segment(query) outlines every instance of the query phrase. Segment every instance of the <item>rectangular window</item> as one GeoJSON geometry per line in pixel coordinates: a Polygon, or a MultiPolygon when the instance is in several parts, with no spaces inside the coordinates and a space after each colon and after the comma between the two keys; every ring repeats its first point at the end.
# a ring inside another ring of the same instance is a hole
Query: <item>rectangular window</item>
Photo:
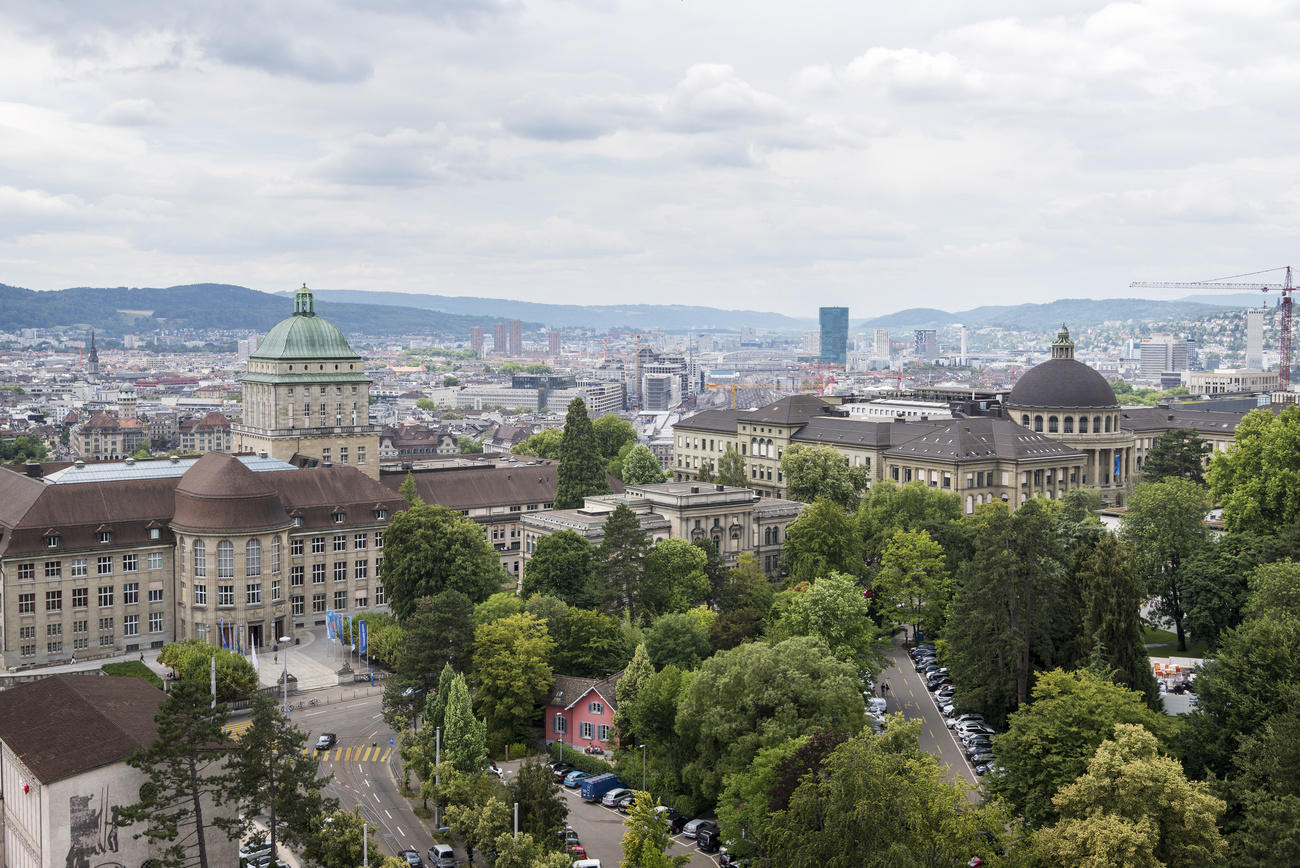
{"type": "Polygon", "coordinates": [[[148,592],[148,601],[151,603],[161,603],[164,599],[164,592],[162,588],[150,588],[148,592]]]}
{"type": "Polygon", "coordinates": [[[75,578],[78,577],[86,577],[88,573],[87,566],[87,560],[84,558],[77,558],[70,561],[70,575],[75,578]]]}
{"type": "Polygon", "coordinates": [[[325,564],[315,564],[312,566],[313,584],[324,584],[325,580],[325,564]]]}
{"type": "Polygon", "coordinates": [[[346,581],[347,575],[347,561],[340,561],[333,564],[333,579],[337,582],[346,581]]]}
{"type": "Polygon", "coordinates": [[[53,641],[47,643],[47,653],[51,654],[62,653],[62,641],[53,641]]]}
{"type": "Polygon", "coordinates": [[[114,630],[114,617],[102,617],[98,619],[98,628],[101,633],[106,631],[110,632],[114,630]]]}
{"type": "Polygon", "coordinates": [[[29,644],[20,646],[20,656],[25,657],[34,657],[36,654],[36,644],[29,644]]]}
{"type": "Polygon", "coordinates": [[[123,589],[123,604],[130,605],[138,604],[139,600],[139,583],[134,582],[124,584],[123,589]]]}
{"type": "Polygon", "coordinates": [[[36,576],[35,563],[20,563],[18,566],[18,579],[21,581],[34,581],[36,576]]]}
{"type": "Polygon", "coordinates": [[[262,592],[261,583],[249,583],[246,587],[246,605],[260,605],[262,601],[262,592]]]}
{"type": "Polygon", "coordinates": [[[334,552],[342,552],[347,550],[346,542],[346,535],[334,535],[332,544],[334,552]]]}
{"type": "Polygon", "coordinates": [[[361,560],[354,563],[354,578],[357,580],[366,580],[368,577],[368,561],[361,560]]]}
{"type": "Polygon", "coordinates": [[[356,463],[359,465],[364,465],[367,463],[366,446],[358,446],[356,453],[356,463]]]}
{"type": "Polygon", "coordinates": [[[347,608],[347,594],[346,590],[336,590],[333,595],[333,607],[337,610],[343,610],[347,608]]]}
{"type": "Polygon", "coordinates": [[[304,597],[301,595],[295,595],[291,597],[292,614],[296,616],[300,616],[304,614],[304,597]]]}
{"type": "Polygon", "coordinates": [[[44,574],[45,578],[59,578],[61,575],[61,561],[44,562],[44,574]]]}
{"type": "Polygon", "coordinates": [[[382,531],[376,531],[374,534],[374,548],[383,548],[384,544],[384,535],[382,531]]]}
{"type": "Polygon", "coordinates": [[[88,608],[88,588],[72,588],[72,604],[73,608],[88,608]]]}
{"type": "Polygon", "coordinates": [[[113,572],[113,560],[111,556],[102,556],[97,558],[97,575],[111,575],[113,572]]]}
{"type": "Polygon", "coordinates": [[[279,574],[281,571],[281,542],[278,536],[272,540],[271,555],[271,570],[273,574],[279,574]]]}
{"type": "Polygon", "coordinates": [[[382,569],[384,561],[384,558],[380,557],[375,559],[375,574],[377,578],[382,576],[382,569]]]}
{"type": "Polygon", "coordinates": [[[82,620],[78,621],[74,621],[72,627],[72,632],[75,634],[83,634],[88,633],[88,620],[82,620]]]}
{"type": "Polygon", "coordinates": [[[59,547],[60,537],[57,535],[44,536],[45,544],[47,548],[53,549],[59,547]]]}
{"type": "Polygon", "coordinates": [[[98,604],[101,608],[113,606],[114,597],[114,588],[111,586],[100,586],[98,589],[98,604]]]}
{"type": "Polygon", "coordinates": [[[282,582],[278,579],[272,580],[271,589],[272,601],[278,602],[282,600],[282,582]]]}
{"type": "Polygon", "coordinates": [[[112,647],[114,644],[114,639],[112,635],[107,635],[99,637],[99,647],[112,647]]]}
{"type": "Polygon", "coordinates": [[[124,617],[124,636],[139,636],[139,615],[128,615],[124,617]]]}
{"type": "Polygon", "coordinates": [[[381,585],[375,585],[375,605],[386,605],[386,595],[384,587],[381,585]]]}
{"type": "Polygon", "coordinates": [[[234,606],[234,585],[224,585],[218,585],[218,591],[217,606],[234,606]]]}
{"type": "Polygon", "coordinates": [[[46,591],[46,611],[62,611],[62,590],[53,590],[51,591],[46,591]]]}
{"type": "Polygon", "coordinates": [[[122,568],[124,572],[138,572],[138,554],[127,554],[122,556],[122,568]]]}
{"type": "Polygon", "coordinates": [[[366,608],[368,604],[368,598],[365,596],[358,596],[355,600],[355,604],[357,608],[362,609],[366,608]]]}
{"type": "Polygon", "coordinates": [[[339,454],[339,462],[346,465],[348,463],[349,455],[349,451],[347,447],[340,447],[339,454]]]}
{"type": "Polygon", "coordinates": [[[89,638],[75,638],[73,641],[73,651],[87,649],[89,646],[89,638]]]}
{"type": "Polygon", "coordinates": [[[205,583],[196,583],[193,587],[195,605],[207,605],[207,589],[205,583]]]}
{"type": "Polygon", "coordinates": [[[312,609],[314,613],[324,613],[326,608],[325,601],[326,598],[324,594],[314,594],[312,600],[312,609]]]}
{"type": "Polygon", "coordinates": [[[561,714],[556,714],[553,719],[553,732],[558,733],[565,733],[567,730],[567,719],[561,714]]]}
{"type": "Polygon", "coordinates": [[[162,569],[164,564],[162,552],[153,552],[148,554],[148,569],[152,571],[162,569]]]}
{"type": "Polygon", "coordinates": [[[593,714],[603,714],[603,703],[594,701],[589,704],[589,712],[593,714]]]}
{"type": "Polygon", "coordinates": [[[164,629],[164,613],[160,612],[153,612],[149,614],[149,633],[161,633],[164,629]]]}
{"type": "Polygon", "coordinates": [[[292,556],[301,556],[304,552],[304,542],[301,538],[291,540],[290,547],[292,556]]]}
{"type": "Polygon", "coordinates": [[[590,739],[594,738],[594,725],[590,722],[585,721],[580,724],[580,737],[584,739],[590,739]]]}
{"type": "MultiPolygon", "coordinates": [[[[332,461],[330,448],[322,448],[322,463],[329,463],[332,461]]],[[[328,405],[322,403],[320,406],[321,412],[321,419],[322,427],[326,422],[326,406],[328,405]]]]}
{"type": "Polygon", "coordinates": [[[62,623],[52,623],[46,625],[47,638],[61,636],[62,634],[62,623]]]}
{"type": "Polygon", "coordinates": [[[301,587],[304,583],[304,567],[300,565],[291,566],[291,587],[301,587]]]}
{"type": "Polygon", "coordinates": [[[112,539],[112,531],[98,531],[97,535],[98,543],[105,544],[111,543],[112,539]]]}
{"type": "Polygon", "coordinates": [[[366,533],[358,533],[354,535],[354,549],[366,549],[367,547],[368,538],[366,533]]]}
{"type": "Polygon", "coordinates": [[[36,635],[36,629],[34,625],[29,625],[20,627],[19,632],[19,636],[20,640],[34,640],[36,635]]]}
{"type": "Polygon", "coordinates": [[[612,728],[610,725],[601,724],[598,728],[598,739],[603,742],[608,742],[610,739],[612,728]]]}
{"type": "Polygon", "coordinates": [[[346,513],[341,511],[331,513],[334,523],[339,524],[344,524],[346,521],[346,513]]]}
{"type": "Polygon", "coordinates": [[[324,553],[325,549],[325,536],[312,537],[312,553],[317,554],[324,553]]]}

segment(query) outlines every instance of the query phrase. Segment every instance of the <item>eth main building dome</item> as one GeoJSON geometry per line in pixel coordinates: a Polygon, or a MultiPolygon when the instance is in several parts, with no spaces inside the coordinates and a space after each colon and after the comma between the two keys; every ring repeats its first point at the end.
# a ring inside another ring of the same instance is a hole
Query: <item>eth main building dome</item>
{"type": "Polygon", "coordinates": [[[1066,328],[1063,324],[1052,346],[1052,358],[1027,371],[1015,384],[1006,401],[1008,408],[1113,409],[1119,406],[1111,386],[1102,375],[1089,366],[1074,359],[1074,345],[1066,328]]]}
{"type": "Polygon", "coordinates": [[[291,360],[344,360],[355,361],[360,359],[340,330],[327,320],[315,314],[313,296],[305,285],[296,293],[294,314],[276,323],[249,358],[268,361],[291,360]]]}

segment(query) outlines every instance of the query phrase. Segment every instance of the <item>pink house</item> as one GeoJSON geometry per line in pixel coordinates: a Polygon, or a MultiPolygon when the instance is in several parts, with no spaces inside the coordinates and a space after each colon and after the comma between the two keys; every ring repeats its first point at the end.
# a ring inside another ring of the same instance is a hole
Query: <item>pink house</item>
{"type": "Polygon", "coordinates": [[[615,743],[614,714],[616,709],[615,686],[623,674],[621,671],[601,679],[556,676],[552,695],[545,711],[544,725],[545,741],[547,745],[560,742],[578,750],[589,748],[612,749],[615,743]]]}

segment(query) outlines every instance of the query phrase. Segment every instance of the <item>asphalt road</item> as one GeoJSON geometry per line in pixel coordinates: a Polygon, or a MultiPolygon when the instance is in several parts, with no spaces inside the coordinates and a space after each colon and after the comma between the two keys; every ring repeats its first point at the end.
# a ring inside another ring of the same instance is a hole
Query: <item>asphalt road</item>
{"type": "MultiPolygon", "coordinates": [[[[603,868],[616,868],[622,860],[622,842],[625,816],[614,809],[586,802],[581,799],[579,790],[562,788],[570,807],[568,823],[577,833],[589,858],[600,859],[603,868]]],[[[717,868],[717,862],[707,854],[699,852],[691,840],[676,835],[668,851],[669,855],[689,855],[692,859],[686,864],[694,868],[717,868]]]]}
{"type": "Polygon", "coordinates": [[[909,719],[919,718],[922,722],[919,743],[922,750],[937,757],[952,779],[964,781],[970,788],[969,796],[973,802],[981,798],[979,779],[965,759],[958,741],[946,725],[946,721],[921,677],[917,674],[910,658],[901,644],[895,644],[890,651],[890,664],[879,679],[889,686],[886,696],[887,712],[901,712],[909,719]]]}
{"type": "Polygon", "coordinates": [[[309,747],[323,732],[334,732],[338,738],[337,746],[327,752],[322,752],[321,772],[333,774],[332,782],[325,788],[326,794],[337,798],[343,810],[359,806],[373,828],[372,849],[378,843],[384,852],[393,855],[403,849],[415,849],[423,856],[433,841],[424,824],[413,812],[398,789],[393,770],[397,768],[397,746],[388,744],[395,736],[380,714],[380,694],[351,701],[293,711],[291,716],[294,724],[310,733],[309,747]]]}

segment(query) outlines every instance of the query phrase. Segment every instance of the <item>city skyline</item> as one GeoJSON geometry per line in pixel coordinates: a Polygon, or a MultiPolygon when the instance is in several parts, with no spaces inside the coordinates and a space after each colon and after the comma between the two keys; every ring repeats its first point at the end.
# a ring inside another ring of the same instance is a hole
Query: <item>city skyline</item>
{"type": "Polygon", "coordinates": [[[1300,80],[1282,47],[1299,22],[1291,9],[1260,5],[1068,2],[1045,9],[1015,0],[895,10],[826,2],[793,17],[784,5],[463,1],[421,9],[401,4],[245,7],[237,14],[145,3],[25,6],[1,10],[0,165],[0,281],[39,290],[80,285],[171,285],[209,279],[279,291],[312,276],[319,287],[404,291],[589,304],[636,297],[797,314],[811,306],[901,307],[894,298],[949,310],[985,303],[1132,296],[1131,279],[1204,279],[1286,264],[1294,231],[1295,134],[1275,121],[1277,104],[1300,80]]]}

